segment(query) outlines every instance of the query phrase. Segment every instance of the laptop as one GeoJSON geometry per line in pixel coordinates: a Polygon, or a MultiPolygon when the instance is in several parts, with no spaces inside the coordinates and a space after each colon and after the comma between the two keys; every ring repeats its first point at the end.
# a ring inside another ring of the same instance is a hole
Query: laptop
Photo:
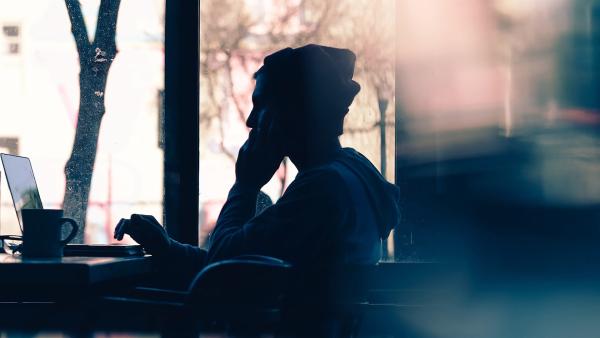
{"type": "MultiPolygon", "coordinates": [[[[6,179],[12,198],[17,217],[21,230],[23,229],[23,225],[21,213],[21,209],[42,209],[43,207],[33,170],[29,158],[14,155],[4,154],[0,154],[0,158],[2,162],[6,179]]],[[[139,245],[117,244],[67,244],[64,249],[64,256],[117,257],[144,255],[143,248],[139,245]]]]}

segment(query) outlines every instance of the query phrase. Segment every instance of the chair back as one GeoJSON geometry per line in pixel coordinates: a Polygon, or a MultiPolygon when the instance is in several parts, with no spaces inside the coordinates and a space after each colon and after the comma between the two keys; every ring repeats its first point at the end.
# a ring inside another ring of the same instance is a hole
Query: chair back
{"type": "Polygon", "coordinates": [[[192,304],[245,305],[266,307],[278,307],[283,297],[288,291],[290,285],[292,272],[292,265],[282,260],[271,257],[255,255],[243,255],[235,258],[213,263],[205,267],[195,278],[190,286],[188,302],[192,304]]]}

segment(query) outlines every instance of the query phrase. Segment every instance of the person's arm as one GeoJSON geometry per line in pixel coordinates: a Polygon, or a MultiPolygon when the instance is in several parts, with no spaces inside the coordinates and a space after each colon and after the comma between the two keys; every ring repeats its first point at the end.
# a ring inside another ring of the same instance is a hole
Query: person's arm
{"type": "Polygon", "coordinates": [[[215,227],[209,238],[209,247],[213,246],[216,239],[219,239],[236,230],[255,216],[257,195],[258,197],[258,191],[251,189],[246,189],[236,182],[230,190],[227,200],[222,209],[217,220],[215,227]]]}
{"type": "MultiPolygon", "coordinates": [[[[251,217],[255,210],[258,191],[268,182],[275,172],[284,158],[278,142],[274,142],[272,124],[265,119],[258,128],[253,128],[250,133],[248,139],[240,149],[236,163],[236,187],[233,191],[242,192],[238,197],[236,194],[230,195],[231,203],[221,212],[228,215],[227,219],[234,219],[242,223],[251,217]]],[[[132,215],[131,220],[121,219],[115,230],[114,237],[121,241],[124,234],[128,234],[159,260],[167,260],[180,261],[179,265],[194,270],[205,265],[206,261],[206,252],[199,248],[179,243],[169,238],[165,230],[152,216],[138,215],[132,215]]]]}
{"type": "Polygon", "coordinates": [[[188,271],[198,271],[205,265],[206,257],[206,251],[199,248],[200,247],[180,243],[170,238],[164,228],[153,216],[147,215],[134,214],[128,219],[122,219],[115,228],[114,238],[118,240],[122,240],[125,233],[129,235],[149,253],[154,256],[161,265],[176,267],[181,270],[188,271]]]}
{"type": "Polygon", "coordinates": [[[197,246],[181,243],[170,238],[170,244],[168,254],[167,252],[165,263],[168,264],[176,263],[179,269],[180,268],[187,271],[200,271],[205,266],[206,262],[207,252],[197,246]]]}
{"type": "Polygon", "coordinates": [[[217,221],[215,228],[209,239],[208,263],[247,254],[253,254],[271,256],[294,262],[299,262],[313,257],[318,253],[333,247],[334,243],[327,243],[343,223],[348,210],[341,202],[343,191],[340,179],[335,173],[328,171],[320,171],[298,176],[279,201],[254,217],[254,208],[257,192],[234,185],[217,221]]]}

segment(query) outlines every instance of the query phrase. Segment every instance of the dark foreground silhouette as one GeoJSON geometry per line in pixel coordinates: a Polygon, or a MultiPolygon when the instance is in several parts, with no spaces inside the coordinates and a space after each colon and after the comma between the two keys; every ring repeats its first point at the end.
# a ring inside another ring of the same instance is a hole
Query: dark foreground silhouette
{"type": "Polygon", "coordinates": [[[127,233],[154,256],[187,273],[196,273],[208,264],[243,255],[264,255],[284,260],[299,268],[327,267],[374,264],[380,259],[381,241],[399,221],[398,188],[387,182],[369,160],[354,149],[341,147],[338,137],[343,133],[343,119],[360,87],[353,79],[355,55],[349,50],[313,45],[309,45],[296,49],[286,48],[266,57],[263,65],[255,74],[256,86],[252,96],[253,107],[246,124],[251,129],[248,139],[240,149],[236,165],[236,179],[209,240],[208,251],[171,240],[163,227],[151,216],[135,214],[119,223],[115,231],[115,238],[121,240],[127,233]],[[300,171],[280,199],[273,205],[260,212],[256,211],[257,197],[261,188],[270,180],[286,155],[300,171]]]}

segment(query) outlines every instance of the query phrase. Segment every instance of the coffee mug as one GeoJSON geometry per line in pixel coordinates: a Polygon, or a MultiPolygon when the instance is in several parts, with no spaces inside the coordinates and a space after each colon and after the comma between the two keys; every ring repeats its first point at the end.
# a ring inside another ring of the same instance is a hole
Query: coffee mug
{"type": "Polygon", "coordinates": [[[63,210],[57,209],[22,209],[23,233],[23,244],[22,253],[24,257],[63,257],[63,247],[76,236],[78,229],[76,222],[72,219],[63,217],[63,210]],[[67,223],[71,224],[72,230],[65,240],[61,240],[62,226],[67,223]]]}

